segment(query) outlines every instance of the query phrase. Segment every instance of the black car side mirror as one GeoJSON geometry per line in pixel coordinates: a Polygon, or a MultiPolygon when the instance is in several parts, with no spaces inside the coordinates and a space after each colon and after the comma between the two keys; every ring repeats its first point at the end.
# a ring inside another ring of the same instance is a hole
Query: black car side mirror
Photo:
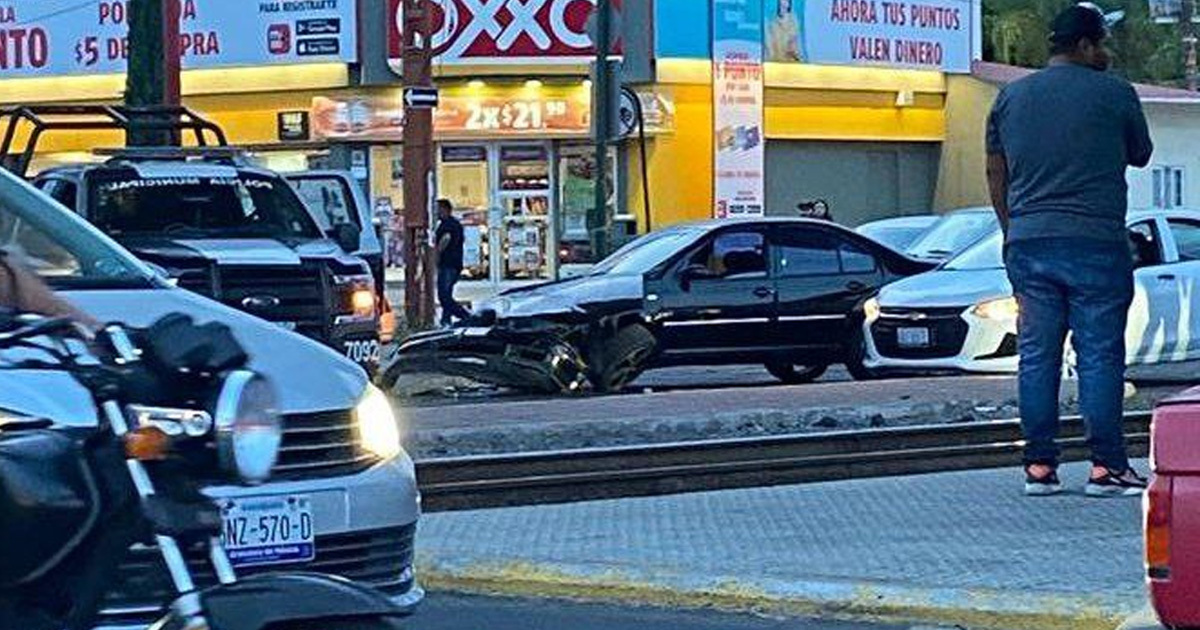
{"type": "Polygon", "coordinates": [[[706,266],[699,264],[692,264],[683,269],[680,275],[681,285],[684,291],[690,291],[692,282],[697,280],[716,279],[720,276],[706,266]]]}
{"type": "Polygon", "coordinates": [[[348,253],[352,253],[358,251],[360,244],[361,230],[355,225],[351,223],[339,223],[329,230],[328,234],[342,249],[348,253]]]}

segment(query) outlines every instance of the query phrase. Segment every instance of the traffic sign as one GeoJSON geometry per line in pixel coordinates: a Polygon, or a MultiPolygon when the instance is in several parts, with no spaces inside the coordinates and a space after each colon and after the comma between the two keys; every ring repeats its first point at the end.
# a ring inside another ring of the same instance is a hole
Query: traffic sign
{"type": "Polygon", "coordinates": [[[437,88],[432,86],[413,86],[403,88],[403,102],[407,108],[418,109],[429,109],[436,108],[439,103],[439,93],[437,88]]]}

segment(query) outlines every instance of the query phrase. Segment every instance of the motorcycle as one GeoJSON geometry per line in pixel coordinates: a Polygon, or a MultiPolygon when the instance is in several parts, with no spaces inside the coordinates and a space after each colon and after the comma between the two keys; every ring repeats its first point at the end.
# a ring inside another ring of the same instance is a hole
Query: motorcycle
{"type": "Polygon", "coordinates": [[[260,484],[268,480],[277,457],[283,429],[269,381],[247,368],[248,358],[227,327],[217,324],[196,325],[188,316],[172,315],[141,331],[110,324],[98,332],[84,330],[70,320],[0,312],[0,389],[19,392],[24,382],[31,397],[66,396],[66,391],[45,392],[47,380],[31,379],[29,375],[68,374],[94,402],[98,423],[90,429],[56,427],[53,418],[34,417],[0,406],[0,628],[86,630],[93,626],[112,575],[132,544],[153,545],[161,555],[178,595],[152,630],[396,630],[401,612],[382,593],[341,578],[313,573],[265,574],[239,580],[221,541],[221,508],[199,491],[203,482],[260,484]],[[220,584],[199,589],[184,552],[201,546],[220,584]]]}

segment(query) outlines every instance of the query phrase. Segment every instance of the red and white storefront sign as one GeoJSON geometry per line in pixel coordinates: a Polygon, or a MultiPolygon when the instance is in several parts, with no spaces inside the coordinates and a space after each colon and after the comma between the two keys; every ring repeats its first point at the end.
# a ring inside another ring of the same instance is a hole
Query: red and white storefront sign
{"type": "MultiPolygon", "coordinates": [[[[587,31],[588,20],[596,5],[596,0],[426,0],[433,12],[433,32],[432,43],[436,63],[466,65],[587,63],[595,54],[595,47],[587,31]]],[[[396,72],[401,70],[403,43],[403,0],[389,0],[389,63],[396,72]]],[[[619,54],[621,44],[617,42],[612,53],[619,54]]],[[[614,0],[617,10],[622,2],[614,0]]]]}

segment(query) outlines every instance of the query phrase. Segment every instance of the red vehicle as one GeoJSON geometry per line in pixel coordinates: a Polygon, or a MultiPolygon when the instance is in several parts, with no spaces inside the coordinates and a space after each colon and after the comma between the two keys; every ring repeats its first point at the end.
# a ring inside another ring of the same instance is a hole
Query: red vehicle
{"type": "Polygon", "coordinates": [[[1155,411],[1152,432],[1151,460],[1154,476],[1144,500],[1144,523],[1147,578],[1152,604],[1163,624],[1172,628],[1200,628],[1200,388],[1194,388],[1162,404],[1155,411]]]}

